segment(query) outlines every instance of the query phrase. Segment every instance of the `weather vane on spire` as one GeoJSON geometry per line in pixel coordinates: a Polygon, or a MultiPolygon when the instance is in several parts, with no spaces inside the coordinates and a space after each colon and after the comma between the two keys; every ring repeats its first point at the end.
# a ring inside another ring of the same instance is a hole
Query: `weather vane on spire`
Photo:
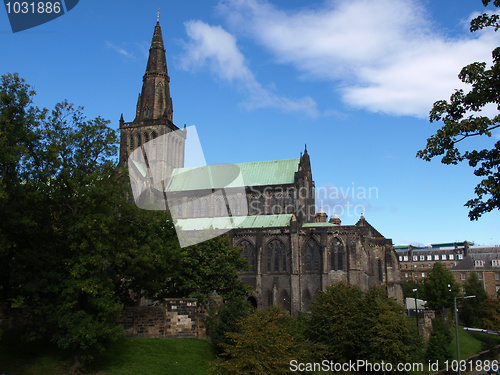
{"type": "Polygon", "coordinates": [[[160,8],[158,8],[157,15],[157,22],[159,22],[160,8]]]}

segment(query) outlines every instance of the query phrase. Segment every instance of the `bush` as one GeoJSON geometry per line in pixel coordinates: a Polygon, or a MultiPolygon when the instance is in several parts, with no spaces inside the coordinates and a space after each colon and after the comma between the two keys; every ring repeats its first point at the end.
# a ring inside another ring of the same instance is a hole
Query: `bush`
{"type": "Polygon", "coordinates": [[[217,312],[216,310],[212,310],[209,317],[206,322],[207,329],[217,355],[223,353],[223,345],[233,343],[232,339],[227,335],[230,333],[234,333],[241,332],[240,322],[251,314],[255,308],[246,300],[242,298],[236,298],[229,301],[217,312]]]}
{"type": "Polygon", "coordinates": [[[426,356],[426,360],[434,362],[439,361],[439,369],[443,366],[445,361],[451,360],[452,354],[450,349],[450,345],[453,339],[451,332],[451,328],[449,324],[443,318],[438,316],[439,317],[434,318],[432,322],[433,329],[430,336],[429,340],[427,344],[426,356]]]}
{"type": "Polygon", "coordinates": [[[231,343],[223,344],[224,352],[213,364],[211,375],[278,375],[289,373],[291,360],[303,361],[307,356],[307,352],[298,332],[296,320],[290,316],[288,312],[280,307],[271,306],[264,310],[255,310],[253,314],[242,321],[241,332],[228,333],[231,343]]]}
{"type": "Polygon", "coordinates": [[[306,330],[306,337],[314,343],[323,347],[324,358],[339,363],[355,362],[360,359],[365,359],[372,363],[389,362],[393,364],[407,362],[415,362],[419,360],[422,346],[420,337],[416,331],[414,325],[404,314],[402,306],[388,296],[384,289],[377,287],[372,287],[364,293],[358,286],[342,282],[328,287],[325,292],[318,292],[315,299],[311,304],[311,311],[306,330]]]}

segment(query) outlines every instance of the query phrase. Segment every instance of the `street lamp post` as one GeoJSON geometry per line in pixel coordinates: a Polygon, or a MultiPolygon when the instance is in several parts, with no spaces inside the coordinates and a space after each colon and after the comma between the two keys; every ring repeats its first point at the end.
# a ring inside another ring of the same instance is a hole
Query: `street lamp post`
{"type": "Polygon", "coordinates": [[[457,299],[465,299],[474,298],[477,296],[473,295],[472,296],[454,297],[454,309],[455,317],[456,335],[457,355],[458,370],[458,374],[461,375],[460,360],[460,354],[459,337],[458,320],[457,299]]]}
{"type": "Polygon", "coordinates": [[[417,298],[418,300],[418,289],[416,288],[411,290],[415,293],[415,305],[416,321],[417,333],[419,333],[418,313],[417,298]]]}

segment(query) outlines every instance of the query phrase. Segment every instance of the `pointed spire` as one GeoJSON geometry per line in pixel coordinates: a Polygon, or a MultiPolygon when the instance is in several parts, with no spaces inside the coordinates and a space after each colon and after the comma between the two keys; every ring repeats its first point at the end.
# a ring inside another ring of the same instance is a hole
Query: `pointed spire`
{"type": "Polygon", "coordinates": [[[149,51],[149,56],[145,73],[143,77],[143,84],[141,93],[138,99],[137,108],[136,121],[153,119],[166,118],[171,122],[173,121],[172,117],[173,111],[169,87],[170,78],[168,74],[165,51],[159,19],[159,10],[157,14],[157,19],[151,44],[149,51]]]}

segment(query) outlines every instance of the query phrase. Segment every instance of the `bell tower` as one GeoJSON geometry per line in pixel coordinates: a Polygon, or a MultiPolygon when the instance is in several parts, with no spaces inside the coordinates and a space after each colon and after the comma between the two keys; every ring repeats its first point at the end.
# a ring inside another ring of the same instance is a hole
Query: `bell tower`
{"type": "Polygon", "coordinates": [[[178,131],[179,129],[173,122],[173,107],[169,84],[171,79],[168,74],[165,50],[158,16],[157,22],[155,26],[145,73],[143,77],[142,90],[138,97],[135,118],[132,122],[125,122],[122,114],[119,122],[120,136],[120,163],[127,163],[128,157],[135,149],[156,138],[171,132],[177,131],[173,137],[169,137],[168,152],[168,164],[170,169],[183,167],[184,161],[185,131],[178,131]]]}

